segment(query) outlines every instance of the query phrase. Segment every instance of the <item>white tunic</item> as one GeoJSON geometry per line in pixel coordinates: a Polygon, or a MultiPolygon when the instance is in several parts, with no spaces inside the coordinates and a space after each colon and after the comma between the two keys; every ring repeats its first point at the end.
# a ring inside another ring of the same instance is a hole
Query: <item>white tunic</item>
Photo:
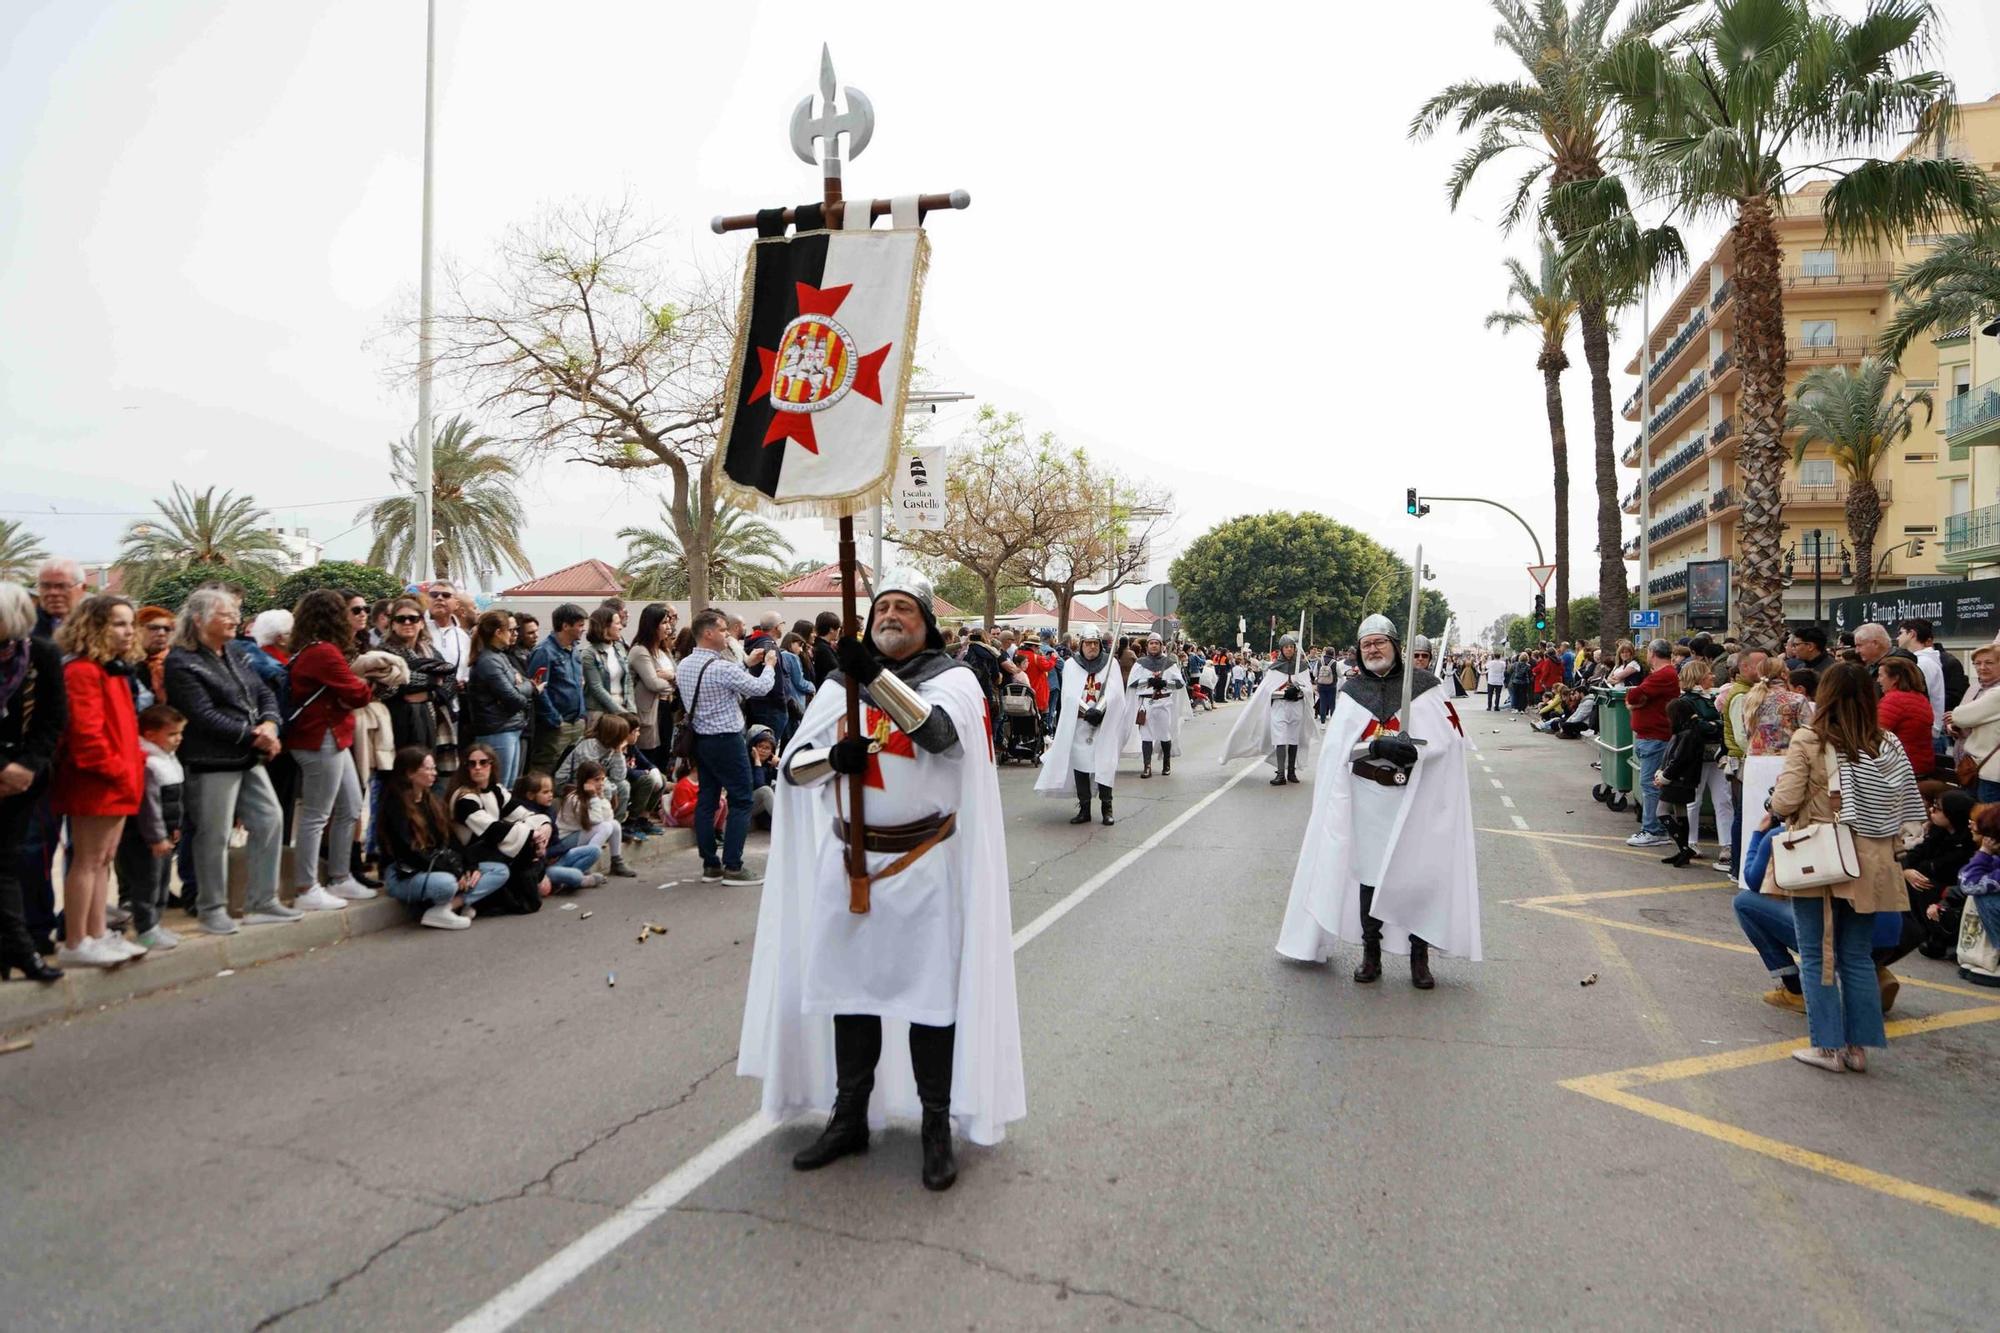
{"type": "Polygon", "coordinates": [[[1108,663],[1094,674],[1086,672],[1076,657],[1064,662],[1061,680],[1061,702],[1055,734],[1045,754],[1034,789],[1043,796],[1074,797],[1074,772],[1090,773],[1098,786],[1114,786],[1130,700],[1115,665],[1108,663]],[[1091,708],[1103,709],[1103,722],[1093,726],[1080,715],[1091,708]]]}
{"type": "Polygon", "coordinates": [[[1167,687],[1155,692],[1147,684],[1156,674],[1141,661],[1135,662],[1127,682],[1128,689],[1133,694],[1136,708],[1144,712],[1144,721],[1138,724],[1138,739],[1159,742],[1178,742],[1180,716],[1180,693],[1184,686],[1184,676],[1177,664],[1171,664],[1158,674],[1167,687]]]}
{"type": "Polygon", "coordinates": [[[1311,720],[1312,682],[1303,670],[1288,676],[1274,669],[1272,674],[1277,676],[1277,683],[1270,697],[1270,737],[1272,745],[1300,745],[1304,743],[1311,720]],[[1302,695],[1299,700],[1286,700],[1279,697],[1288,681],[1296,684],[1302,695]]]}

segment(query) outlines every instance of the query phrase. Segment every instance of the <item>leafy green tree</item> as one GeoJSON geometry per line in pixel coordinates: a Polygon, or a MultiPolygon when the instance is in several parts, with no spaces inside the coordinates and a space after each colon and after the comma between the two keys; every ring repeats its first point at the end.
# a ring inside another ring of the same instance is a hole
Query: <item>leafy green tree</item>
{"type": "Polygon", "coordinates": [[[47,558],[47,552],[40,544],[38,538],[19,521],[0,518],[0,579],[28,582],[32,579],[39,563],[47,558]]]}
{"type": "Polygon", "coordinates": [[[1560,378],[1570,365],[1565,346],[1577,309],[1576,293],[1555,242],[1545,236],[1540,240],[1538,269],[1533,274],[1516,258],[1504,261],[1511,278],[1508,295],[1512,307],[1488,314],[1485,327],[1509,331],[1522,328],[1538,338],[1535,366],[1542,376],[1553,459],[1555,583],[1555,624],[1558,636],[1566,639],[1570,631],[1569,550],[1569,481],[1566,432],[1560,378]]]}
{"type": "Polygon", "coordinates": [[[1906,233],[1989,224],[1994,217],[1991,185],[1978,165],[1915,151],[1888,160],[1855,155],[1853,150],[1894,142],[1912,128],[1928,139],[1950,123],[1954,93],[1950,78],[1923,65],[1943,42],[1934,7],[1919,0],[1872,0],[1863,18],[1852,22],[1814,0],[1715,0],[1696,25],[1659,41],[1637,36],[1618,45],[1606,66],[1604,85],[1621,108],[1641,188],[1681,216],[1728,219],[1736,304],[1734,347],[1741,370],[1742,553],[1736,569],[1745,639],[1774,644],[1784,637],[1781,546],[1787,400],[1782,254],[1776,221],[1800,182],[1832,178],[1821,205],[1829,237],[1843,247],[1899,242],[1906,233]]]}
{"type": "MultiPolygon", "coordinates": [[[[716,598],[749,599],[768,597],[793,575],[788,563],[793,548],[773,525],[724,500],[718,504],[708,546],[707,593],[716,598]]],[[[627,555],[619,574],[630,583],[630,596],[641,599],[676,599],[690,596],[690,571],[679,533],[696,529],[691,515],[672,515],[673,500],[663,502],[664,525],[659,528],[628,527],[618,530],[617,537],[627,543],[627,555]]]]}
{"type": "MultiPolygon", "coordinates": [[[[514,489],[520,480],[519,465],[501,453],[502,443],[488,435],[473,433],[472,423],[456,415],[441,428],[433,442],[432,519],[435,548],[428,572],[431,577],[461,579],[488,586],[503,567],[528,576],[534,572],[519,539],[528,521],[514,489]]],[[[414,432],[391,446],[392,478],[399,495],[363,506],[356,521],[371,523],[373,538],[367,562],[378,567],[423,572],[412,551],[418,517],[416,491],[416,441],[414,432]]]]}
{"type": "Polygon", "coordinates": [[[1796,463],[1814,443],[1824,443],[1832,460],[1850,482],[1844,509],[1853,543],[1856,594],[1870,593],[1874,571],[1874,542],[1884,513],[1874,475],[1877,468],[1914,431],[1914,410],[1922,408],[1926,426],[1932,417],[1932,394],[1927,390],[1910,393],[1891,386],[1895,368],[1890,362],[1869,356],[1852,373],[1844,366],[1820,367],[1804,376],[1790,414],[1800,433],[1793,449],[1796,463]]]}
{"type": "Polygon", "coordinates": [[[138,590],[133,599],[142,605],[149,604],[177,612],[190,594],[204,584],[220,581],[238,592],[243,614],[247,617],[272,606],[272,583],[265,577],[209,567],[191,567],[165,573],[146,582],[130,584],[138,590]]]}
{"type": "MultiPolygon", "coordinates": [[[[982,606],[985,598],[985,585],[978,574],[962,565],[954,563],[933,578],[933,593],[963,610],[982,606]]],[[[1035,596],[1035,590],[1026,584],[1000,583],[996,590],[996,604],[1001,611],[1009,610],[1035,596]]]]}
{"type": "Polygon", "coordinates": [[[227,578],[268,588],[283,576],[286,551],[270,526],[269,515],[248,496],[210,487],[196,495],[175,482],[171,499],[154,501],[161,518],[141,520],[127,527],[118,563],[130,586],[147,586],[166,575],[185,571],[198,572],[200,579],[227,578]]]}
{"type": "Polygon", "coordinates": [[[270,595],[270,605],[293,608],[308,592],[323,588],[355,591],[373,602],[379,599],[393,597],[403,593],[407,586],[404,580],[386,570],[367,564],[339,561],[327,561],[293,573],[280,582],[270,595]]]}
{"type": "Polygon", "coordinates": [[[1893,360],[1899,359],[1912,341],[1926,331],[1944,333],[1987,320],[2000,310],[2000,226],[1990,225],[1948,237],[1927,256],[1900,270],[1890,290],[1899,307],[1881,334],[1881,354],[1893,360]]]}
{"type": "Polygon", "coordinates": [[[1201,642],[1234,645],[1239,615],[1247,622],[1250,645],[1263,648],[1272,616],[1281,630],[1297,627],[1302,610],[1310,613],[1316,639],[1350,644],[1366,609],[1363,598],[1393,577],[1404,587],[1403,602],[1407,606],[1409,568],[1367,535],[1319,514],[1282,511],[1234,517],[1193,540],[1172,563],[1169,577],[1181,593],[1180,615],[1188,635],[1201,642]]]}
{"type": "Polygon", "coordinates": [[[1506,640],[1509,651],[1516,653],[1527,650],[1533,646],[1536,641],[1536,634],[1530,617],[1514,618],[1508,625],[1506,632],[1506,640]]]}
{"type": "Polygon", "coordinates": [[[1600,600],[1594,596],[1585,596],[1576,599],[1570,606],[1570,635],[1566,636],[1574,643],[1597,640],[1601,632],[1600,600]]]}

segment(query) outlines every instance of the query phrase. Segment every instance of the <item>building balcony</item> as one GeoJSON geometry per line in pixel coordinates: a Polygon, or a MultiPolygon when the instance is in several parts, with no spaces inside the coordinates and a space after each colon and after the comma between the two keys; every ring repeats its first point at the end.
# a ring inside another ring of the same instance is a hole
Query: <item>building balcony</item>
{"type": "Polygon", "coordinates": [[[1946,516],[1939,566],[1944,572],[1962,572],[1971,565],[1989,563],[2000,559],[2000,504],[1946,516]]]}
{"type": "Polygon", "coordinates": [[[1650,423],[1651,434],[1656,438],[1676,423],[1688,409],[1701,401],[1706,391],[1707,381],[1706,372],[1697,370],[1688,382],[1654,413],[1650,423]]]}
{"type": "Polygon", "coordinates": [[[1698,524],[1707,514],[1707,504],[1705,498],[1698,498],[1656,521],[1647,531],[1651,544],[1658,544],[1664,539],[1698,524]]]}
{"type": "Polygon", "coordinates": [[[1821,290],[1851,291],[1886,287],[1895,274],[1892,266],[1875,264],[1840,264],[1830,272],[1808,274],[1802,267],[1787,267],[1780,272],[1787,293],[1821,290]]]}
{"type": "Polygon", "coordinates": [[[1648,378],[1654,385],[1676,382],[1685,371],[1691,352],[1698,353],[1697,335],[1706,330],[1708,323],[1708,311],[1704,308],[1698,308],[1692,318],[1669,340],[1652,361],[1648,378]]]}
{"type": "Polygon", "coordinates": [[[1726,349],[1712,361],[1709,371],[1709,376],[1712,389],[1716,391],[1726,391],[1735,387],[1738,377],[1738,364],[1736,355],[1733,349],[1726,349]]]}
{"type": "MultiPolygon", "coordinates": [[[[1781,501],[1786,508],[1845,507],[1852,489],[1850,481],[1843,478],[1829,485],[1815,485],[1796,482],[1785,482],[1781,488],[1781,501]]],[[[1893,485],[1891,479],[1876,479],[1875,487],[1879,499],[1886,505],[1893,497],[1893,485]]]]}
{"type": "Polygon", "coordinates": [[[1687,581],[1687,570],[1683,567],[1657,576],[1649,580],[1648,589],[1651,596],[1656,598],[1673,595],[1684,595],[1687,581]]]}
{"type": "Polygon", "coordinates": [[[1808,342],[1789,338],[1786,344],[1788,367],[1792,368],[1845,363],[1857,363],[1870,352],[1871,340],[1864,336],[1846,336],[1827,341],[1808,342]]]}
{"type": "Polygon", "coordinates": [[[1733,280],[1725,280],[1711,297],[1709,304],[1709,310],[1712,315],[1718,313],[1732,300],[1734,294],[1733,280]]]}
{"type": "Polygon", "coordinates": [[[1996,378],[1948,400],[1945,429],[1947,443],[1954,449],[1962,449],[1971,445],[2000,443],[2000,378],[1996,378]]]}
{"type": "Polygon", "coordinates": [[[1741,497],[1736,487],[1726,486],[1713,493],[1710,499],[1708,510],[1710,517],[1718,517],[1740,508],[1741,497]]]}

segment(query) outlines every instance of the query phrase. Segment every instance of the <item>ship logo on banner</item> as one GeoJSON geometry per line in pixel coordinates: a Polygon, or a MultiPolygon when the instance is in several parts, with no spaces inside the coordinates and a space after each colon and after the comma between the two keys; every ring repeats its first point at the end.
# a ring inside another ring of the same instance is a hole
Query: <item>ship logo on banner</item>
{"type": "Polygon", "coordinates": [[[885,497],[895,474],[928,243],[918,229],[875,232],[817,232],[759,238],[748,257],[719,465],[725,481],[765,509],[848,516],[885,497]]]}

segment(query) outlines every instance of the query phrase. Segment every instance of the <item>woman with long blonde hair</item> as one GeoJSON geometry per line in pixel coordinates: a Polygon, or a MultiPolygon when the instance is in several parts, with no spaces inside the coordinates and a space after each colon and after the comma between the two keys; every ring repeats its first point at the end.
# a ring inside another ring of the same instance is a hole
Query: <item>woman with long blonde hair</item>
{"type": "Polygon", "coordinates": [[[121,596],[99,595],[86,598],[57,631],[57,646],[65,652],[64,679],[69,711],[51,790],[51,809],[69,820],[72,851],[64,883],[64,942],[57,952],[59,966],[105,967],[143,956],[148,950],[109,931],[106,921],[111,866],[127,817],[137,814],[144,794],[144,756],[139,740],[132,669],[144,656],[137,644],[133,603],[121,596]]]}

